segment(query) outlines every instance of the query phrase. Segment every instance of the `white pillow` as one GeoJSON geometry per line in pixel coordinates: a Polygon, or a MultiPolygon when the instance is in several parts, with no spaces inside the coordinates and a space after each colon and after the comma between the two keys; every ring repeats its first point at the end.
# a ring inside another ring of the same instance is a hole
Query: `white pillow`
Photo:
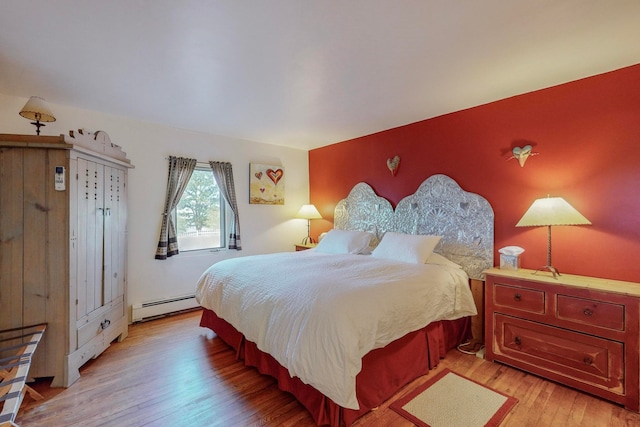
{"type": "Polygon", "coordinates": [[[445,257],[437,253],[433,252],[429,257],[427,260],[427,264],[433,264],[447,266],[455,268],[462,269],[462,266],[461,266],[445,257]]]}
{"type": "Polygon", "coordinates": [[[441,236],[421,235],[413,235],[390,232],[386,232],[381,241],[371,254],[374,257],[383,258],[417,264],[424,264],[432,253],[434,249],[441,239],[441,236]]]}
{"type": "Polygon", "coordinates": [[[342,254],[356,254],[369,253],[369,245],[374,235],[368,232],[360,231],[341,230],[331,229],[320,241],[315,250],[319,252],[342,254]]]}

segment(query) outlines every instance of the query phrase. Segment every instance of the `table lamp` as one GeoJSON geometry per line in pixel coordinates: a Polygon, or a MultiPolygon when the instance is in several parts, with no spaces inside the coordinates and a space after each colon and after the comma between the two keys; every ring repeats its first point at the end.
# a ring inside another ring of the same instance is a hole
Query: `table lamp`
{"type": "Polygon", "coordinates": [[[310,219],[322,219],[321,215],[317,209],[313,204],[307,204],[302,206],[296,215],[295,218],[307,219],[308,223],[308,235],[302,240],[302,244],[306,245],[308,244],[312,244],[316,243],[314,239],[310,237],[310,219]]]}
{"type": "Polygon", "coordinates": [[[546,198],[536,199],[516,225],[516,227],[533,226],[546,226],[548,229],[548,240],[547,265],[535,271],[547,270],[551,272],[554,278],[560,275],[558,269],[552,266],[551,257],[551,226],[568,225],[589,225],[592,223],[582,215],[572,206],[561,197],[551,197],[547,196],[546,198]]]}

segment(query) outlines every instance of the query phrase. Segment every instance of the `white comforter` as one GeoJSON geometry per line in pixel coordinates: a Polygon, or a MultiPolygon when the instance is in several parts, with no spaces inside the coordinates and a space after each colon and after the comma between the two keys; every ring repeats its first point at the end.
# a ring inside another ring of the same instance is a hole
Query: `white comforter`
{"type": "Polygon", "coordinates": [[[364,355],[436,320],[449,320],[477,313],[468,284],[468,276],[460,269],[429,264],[419,265],[391,261],[362,255],[333,255],[309,250],[305,251],[234,258],[214,264],[203,274],[198,283],[196,297],[201,306],[212,310],[242,333],[261,350],[273,356],[292,376],[296,376],[345,408],[358,409],[354,380],[361,369],[361,360],[364,355]]]}

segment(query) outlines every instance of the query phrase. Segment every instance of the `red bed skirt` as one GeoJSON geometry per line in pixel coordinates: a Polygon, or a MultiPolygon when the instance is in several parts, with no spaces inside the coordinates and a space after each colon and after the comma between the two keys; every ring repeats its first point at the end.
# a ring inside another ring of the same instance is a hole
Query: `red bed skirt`
{"type": "Polygon", "coordinates": [[[236,351],[237,358],[244,359],[245,365],[256,367],[258,371],[276,378],[279,389],[292,393],[296,398],[311,414],[316,424],[337,427],[348,427],[358,418],[384,402],[405,385],[435,367],[448,351],[470,337],[470,317],[450,321],[435,322],[420,330],[411,333],[389,344],[383,348],[374,350],[365,355],[361,372],[356,376],[356,391],[360,408],[356,410],[341,407],[311,386],[304,383],[297,377],[290,377],[289,373],[272,356],[259,350],[253,342],[245,340],[243,335],[227,322],[219,317],[211,310],[203,309],[200,325],[211,329],[224,341],[236,351]]]}

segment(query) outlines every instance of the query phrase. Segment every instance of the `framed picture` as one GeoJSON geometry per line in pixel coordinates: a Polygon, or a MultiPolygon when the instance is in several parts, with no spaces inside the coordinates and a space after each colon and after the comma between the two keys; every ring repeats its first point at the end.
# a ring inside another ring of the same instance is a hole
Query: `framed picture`
{"type": "Polygon", "coordinates": [[[259,204],[284,205],[285,183],[285,176],[284,167],[250,163],[250,204],[259,204]]]}

